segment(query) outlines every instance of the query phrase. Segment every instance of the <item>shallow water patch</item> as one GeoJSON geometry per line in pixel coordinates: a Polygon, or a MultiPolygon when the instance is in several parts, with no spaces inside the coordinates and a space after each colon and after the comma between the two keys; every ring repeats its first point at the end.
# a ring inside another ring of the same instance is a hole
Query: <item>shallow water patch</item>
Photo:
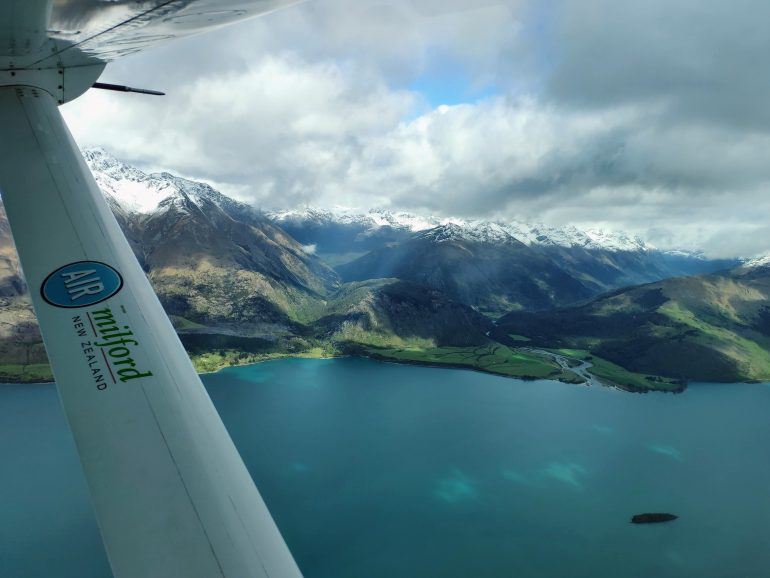
{"type": "Polygon", "coordinates": [[[457,468],[453,468],[449,476],[438,481],[433,493],[436,498],[444,502],[451,504],[456,504],[461,502],[474,500],[478,498],[478,493],[474,483],[463,471],[457,468]]]}

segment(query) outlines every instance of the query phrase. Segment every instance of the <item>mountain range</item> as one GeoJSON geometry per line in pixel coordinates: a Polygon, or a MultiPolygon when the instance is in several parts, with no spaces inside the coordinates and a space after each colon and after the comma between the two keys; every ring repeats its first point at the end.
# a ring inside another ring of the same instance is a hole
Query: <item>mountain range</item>
{"type": "Polygon", "coordinates": [[[265,215],[299,240],[319,243],[323,253],[338,252],[354,244],[360,247],[372,248],[384,239],[395,240],[406,238],[410,234],[446,225],[456,225],[455,231],[466,239],[492,243],[505,242],[511,237],[527,245],[540,245],[582,248],[592,250],[602,249],[613,251],[645,251],[655,249],[640,238],[621,232],[610,232],[597,229],[582,230],[573,226],[556,227],[538,223],[533,224],[519,221],[500,222],[449,217],[419,216],[408,212],[373,209],[365,212],[339,207],[328,209],[308,207],[301,209],[274,211],[266,211],[265,215]]]}
{"type": "Polygon", "coordinates": [[[395,277],[431,287],[494,317],[512,310],[542,310],[578,302],[612,289],[684,275],[707,273],[735,266],[739,260],[710,260],[700,254],[686,251],[661,251],[638,238],[624,233],[551,226],[518,222],[505,223],[451,218],[420,217],[409,213],[393,213],[381,210],[358,213],[347,210],[324,210],[308,208],[303,210],[266,212],[265,216],[335,266],[343,281],[358,281],[375,278],[395,277]]]}
{"type": "MultiPolygon", "coordinates": [[[[363,354],[388,359],[475,368],[518,377],[547,377],[579,382],[583,379],[549,354],[531,346],[576,350],[617,365],[622,370],[677,379],[759,379],[765,373],[751,343],[764,352],[762,279],[770,273],[761,261],[713,260],[688,251],[662,251],[626,233],[522,223],[425,217],[403,212],[306,209],[287,211],[259,211],[204,184],[165,173],[149,174],[119,161],[101,148],[83,152],[102,191],[184,343],[201,371],[283,355],[363,354]],[[646,346],[654,336],[660,343],[687,344],[676,351],[698,355],[718,351],[725,356],[702,371],[674,365],[652,353],[637,359],[631,354],[636,340],[646,346]],[[674,329],[660,320],[676,308],[670,302],[725,331],[711,338],[721,343],[709,349],[682,316],[672,321],[674,329]],[[730,302],[735,314],[714,318],[716,303],[730,302]],[[734,295],[754,294],[738,305],[734,295]],[[696,297],[683,298],[697,286],[696,297]]],[[[4,213],[0,217],[0,380],[33,380],[48,377],[45,354],[28,300],[4,213]]],[[[629,389],[640,389],[636,378],[626,381],[629,389]]],[[[651,379],[641,384],[655,390],[659,382],[651,379]]]]}

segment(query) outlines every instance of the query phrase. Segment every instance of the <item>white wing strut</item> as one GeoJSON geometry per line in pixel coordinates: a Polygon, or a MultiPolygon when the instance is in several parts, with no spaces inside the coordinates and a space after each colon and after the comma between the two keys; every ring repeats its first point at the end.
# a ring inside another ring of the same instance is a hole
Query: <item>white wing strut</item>
{"type": "Polygon", "coordinates": [[[117,578],[301,577],[299,571],[252,480],[155,295],[62,120],[54,99],[45,91],[27,87],[0,87],[0,188],[62,402],[75,439],[112,569],[117,578]]]}

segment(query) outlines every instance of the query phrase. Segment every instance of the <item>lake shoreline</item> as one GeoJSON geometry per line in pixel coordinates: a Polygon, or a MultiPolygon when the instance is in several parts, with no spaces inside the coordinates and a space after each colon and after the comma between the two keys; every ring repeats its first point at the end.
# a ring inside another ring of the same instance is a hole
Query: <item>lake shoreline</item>
{"type": "MultiPolygon", "coordinates": [[[[591,383],[555,378],[524,375],[516,376],[503,374],[468,365],[453,363],[440,363],[427,361],[390,358],[370,352],[347,353],[315,355],[289,354],[281,354],[242,364],[227,364],[212,370],[197,372],[200,376],[217,374],[228,368],[236,368],[254,366],[271,361],[307,359],[334,359],[355,358],[368,359],[379,362],[400,365],[417,366],[472,371],[478,373],[527,382],[543,380],[588,387],[592,387],[591,383]]],[[[684,393],[687,389],[686,385],[677,390],[651,389],[638,388],[625,384],[618,384],[598,376],[594,376],[597,383],[595,385],[628,393],[644,394],[649,393],[668,393],[677,394],[684,393]]],[[[55,379],[31,379],[27,380],[11,376],[3,376],[0,380],[0,385],[26,385],[55,383],[55,379]]],[[[755,384],[760,382],[753,381],[733,382],[739,384],[755,384]]],[[[698,382],[705,383],[721,384],[724,382],[698,382]]]]}
{"type": "MultiPolygon", "coordinates": [[[[580,382],[563,379],[546,378],[526,375],[516,376],[506,375],[467,365],[451,363],[438,363],[426,361],[394,359],[371,353],[356,353],[354,354],[339,354],[316,356],[290,355],[281,355],[241,364],[227,364],[213,370],[198,372],[200,376],[215,374],[229,368],[245,367],[254,366],[271,361],[286,359],[327,359],[360,358],[398,365],[404,365],[472,371],[479,373],[528,382],[542,380],[554,381],[571,385],[590,387],[593,385],[585,381],[580,382]]],[[[613,383],[597,378],[599,386],[615,389],[629,393],[646,393],[659,391],[663,393],[680,393],[685,390],[674,392],[662,390],[647,390],[613,383]]],[[[55,379],[43,379],[25,380],[8,376],[2,380],[2,385],[23,385],[55,383],[55,379]]]]}
{"type": "Polygon", "coordinates": [[[453,363],[441,363],[417,360],[396,359],[370,352],[358,352],[354,353],[329,355],[315,357],[295,356],[289,355],[270,358],[248,363],[224,366],[212,371],[202,372],[198,375],[216,374],[228,368],[247,367],[281,359],[332,359],[355,358],[368,359],[379,362],[397,365],[419,366],[429,368],[464,370],[504,378],[529,382],[547,380],[572,385],[588,387],[597,386],[620,391],[626,393],[644,394],[651,393],[666,393],[679,394],[687,390],[685,385],[679,390],[650,389],[638,388],[628,385],[615,383],[595,375],[596,384],[592,384],[587,381],[580,382],[572,380],[524,375],[507,375],[468,365],[453,363]]]}

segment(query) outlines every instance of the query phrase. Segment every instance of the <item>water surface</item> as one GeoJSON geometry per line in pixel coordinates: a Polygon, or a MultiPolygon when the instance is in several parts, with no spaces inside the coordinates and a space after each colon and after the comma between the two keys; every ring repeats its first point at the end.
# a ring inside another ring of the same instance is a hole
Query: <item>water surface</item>
{"type": "MultiPolygon", "coordinates": [[[[331,360],[281,360],[204,376],[210,393],[307,578],[447,577],[598,578],[684,577],[713,578],[766,575],[770,560],[766,527],[770,517],[769,386],[693,384],[685,394],[636,394],[543,381],[525,382],[472,372],[389,364],[360,359],[331,360]],[[681,519],[665,525],[636,526],[629,524],[630,515],[647,511],[675,512],[681,519]]],[[[0,577],[109,577],[74,449],[52,385],[0,387],[0,577]]]]}

